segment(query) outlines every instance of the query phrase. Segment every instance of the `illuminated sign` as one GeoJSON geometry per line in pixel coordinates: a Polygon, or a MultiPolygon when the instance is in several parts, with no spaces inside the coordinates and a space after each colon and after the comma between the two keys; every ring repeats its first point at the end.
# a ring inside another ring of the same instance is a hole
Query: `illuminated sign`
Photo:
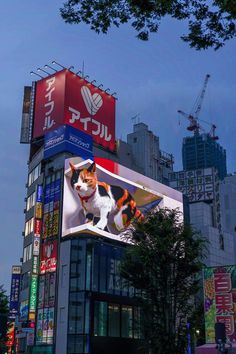
{"type": "Polygon", "coordinates": [[[43,274],[48,272],[52,272],[56,271],[57,261],[57,240],[52,240],[54,241],[47,241],[43,243],[41,247],[40,266],[40,274],[43,274]]]}
{"type": "Polygon", "coordinates": [[[35,217],[38,219],[42,219],[42,203],[38,202],[36,202],[35,209],[35,217]]]}
{"type": "Polygon", "coordinates": [[[111,238],[120,239],[124,231],[129,227],[133,220],[137,219],[141,220],[146,212],[157,207],[162,207],[179,208],[182,212],[182,195],[178,192],[159,183],[111,161],[105,159],[101,160],[95,158],[96,164],[91,160],[83,160],[79,158],[77,164],[75,158],[65,160],[64,194],[63,205],[62,236],[69,235],[73,233],[87,232],[94,233],[111,238]]]}
{"type": "Polygon", "coordinates": [[[42,221],[38,219],[35,219],[34,222],[34,233],[36,236],[40,236],[42,221]]]}
{"type": "Polygon", "coordinates": [[[41,344],[43,343],[48,344],[52,344],[53,342],[54,319],[54,308],[44,308],[46,309],[42,309],[38,310],[38,318],[36,330],[36,344],[41,344]]]}
{"type": "Polygon", "coordinates": [[[21,267],[19,266],[13,266],[12,269],[11,287],[10,298],[9,311],[9,315],[8,317],[10,320],[14,320],[16,317],[18,313],[19,297],[20,285],[20,281],[21,267]]]}
{"type": "Polygon", "coordinates": [[[50,132],[45,135],[44,144],[44,157],[45,159],[50,157],[61,152],[71,152],[72,154],[80,156],[84,158],[92,158],[92,137],[84,132],[67,125],[68,126],[62,126],[57,129],[50,132]]]}
{"type": "Polygon", "coordinates": [[[34,274],[38,274],[39,258],[38,256],[33,256],[32,259],[32,273],[34,274]]]}
{"type": "Polygon", "coordinates": [[[37,288],[38,276],[33,274],[31,278],[30,296],[29,307],[29,312],[35,312],[36,308],[37,296],[37,288]]]}
{"type": "Polygon", "coordinates": [[[45,239],[49,237],[56,236],[58,235],[59,229],[59,213],[61,193],[61,180],[62,179],[58,178],[55,180],[50,182],[45,186],[44,199],[43,222],[43,226],[42,239],[45,239]]]}
{"type": "Polygon", "coordinates": [[[63,70],[37,82],[36,89],[34,126],[33,138],[43,136],[48,132],[56,129],[60,126],[66,124],[71,126],[90,135],[95,142],[111,150],[115,150],[115,98],[90,83],[84,79],[67,70],[63,70]]]}
{"type": "Polygon", "coordinates": [[[219,267],[210,267],[204,269],[204,296],[205,318],[206,340],[207,343],[215,343],[215,332],[214,327],[216,322],[224,323],[226,328],[226,333],[230,341],[233,342],[236,340],[236,329],[235,324],[236,310],[235,312],[236,304],[236,266],[223,266],[219,267]]]}
{"type": "Polygon", "coordinates": [[[36,202],[42,203],[43,199],[43,187],[42,185],[38,185],[37,187],[36,196],[36,202]]]}
{"type": "Polygon", "coordinates": [[[39,256],[40,246],[40,237],[38,236],[34,236],[33,241],[33,256],[39,256]]]}

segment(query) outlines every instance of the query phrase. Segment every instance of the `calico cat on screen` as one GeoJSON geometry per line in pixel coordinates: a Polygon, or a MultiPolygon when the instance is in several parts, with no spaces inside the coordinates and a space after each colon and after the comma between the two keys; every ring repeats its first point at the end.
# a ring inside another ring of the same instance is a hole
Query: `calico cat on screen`
{"type": "Polygon", "coordinates": [[[80,199],[82,207],[82,212],[86,223],[90,223],[94,224],[99,228],[103,230],[105,229],[109,231],[108,222],[108,216],[113,213],[114,217],[114,223],[117,230],[120,231],[128,227],[134,218],[140,220],[144,217],[141,212],[137,207],[134,199],[127,189],[123,189],[122,187],[108,184],[98,181],[96,171],[96,164],[94,163],[88,168],[80,169],[76,169],[74,165],[70,162],[71,173],[72,171],[71,181],[71,185],[73,189],[77,194],[80,199]],[[95,222],[96,218],[99,218],[99,222],[95,222]]]}

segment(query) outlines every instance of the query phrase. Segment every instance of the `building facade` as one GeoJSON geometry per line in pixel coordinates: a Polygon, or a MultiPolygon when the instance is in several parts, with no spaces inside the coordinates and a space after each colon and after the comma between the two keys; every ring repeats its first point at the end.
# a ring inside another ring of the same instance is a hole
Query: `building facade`
{"type": "Polygon", "coordinates": [[[201,168],[200,169],[174,172],[169,175],[170,181],[169,183],[172,188],[175,188],[183,193],[188,198],[189,206],[189,216],[190,222],[196,230],[202,233],[202,235],[206,237],[209,242],[209,253],[206,262],[207,266],[213,266],[235,264],[234,239],[232,232],[224,228],[225,208],[221,202],[220,193],[220,188],[221,182],[218,176],[218,170],[214,167],[201,168]]]}
{"type": "Polygon", "coordinates": [[[130,213],[142,212],[158,206],[183,209],[182,194],[133,170],[139,171],[140,167],[135,164],[130,146],[125,143],[115,143],[114,126],[110,123],[115,121],[114,98],[68,70],[65,69],[33,84],[32,88],[25,89],[22,123],[21,143],[29,143],[28,176],[25,203],[25,227],[22,233],[23,241],[20,296],[16,338],[16,353],[102,354],[126,352],[131,353],[146,353],[145,344],[141,334],[141,313],[134,300],[135,290],[120,277],[119,269],[127,244],[122,238],[121,234],[124,227],[117,215],[109,214],[103,227],[96,227],[102,216],[91,218],[92,225],[86,222],[84,212],[88,207],[87,203],[94,194],[81,199],[72,187],[72,166],[78,169],[89,169],[95,160],[97,168],[96,174],[102,183],[113,184],[120,190],[128,190],[134,199],[130,213]],[[91,98],[96,96],[96,101],[91,98]]]}
{"type": "Polygon", "coordinates": [[[226,152],[224,148],[218,143],[208,134],[203,134],[195,133],[194,136],[184,138],[182,148],[183,171],[202,169],[203,168],[214,167],[217,169],[220,180],[223,180],[227,174],[226,161],[226,152]]]}
{"type": "Polygon", "coordinates": [[[143,123],[138,123],[133,125],[133,132],[127,135],[127,140],[128,144],[131,148],[132,153],[134,158],[135,164],[141,168],[143,174],[153,179],[161,182],[168,185],[168,175],[173,169],[174,160],[173,155],[160,150],[159,137],[153,134],[153,132],[149,130],[147,125],[143,123]]]}

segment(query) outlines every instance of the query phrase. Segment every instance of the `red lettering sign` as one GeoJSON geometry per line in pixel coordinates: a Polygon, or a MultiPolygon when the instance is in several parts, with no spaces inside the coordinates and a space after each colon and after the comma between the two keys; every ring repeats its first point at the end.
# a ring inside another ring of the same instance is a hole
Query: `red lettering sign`
{"type": "Polygon", "coordinates": [[[231,283],[231,274],[229,273],[223,273],[218,272],[220,273],[214,273],[214,278],[215,292],[218,293],[227,292],[231,291],[232,288],[231,283]]]}
{"type": "Polygon", "coordinates": [[[233,308],[233,302],[232,293],[226,293],[222,294],[217,294],[215,295],[216,311],[217,314],[232,314],[234,313],[233,308]]]}
{"type": "Polygon", "coordinates": [[[35,236],[40,236],[41,230],[42,221],[38,219],[35,218],[34,223],[34,232],[35,236]]]}
{"type": "Polygon", "coordinates": [[[68,124],[92,136],[95,142],[111,150],[115,150],[115,98],[91,84],[89,82],[67,70],[63,70],[53,75],[39,81],[36,87],[36,97],[33,138],[39,137],[63,124],[68,124]]]}
{"type": "Polygon", "coordinates": [[[57,240],[53,240],[55,241],[49,241],[42,244],[40,260],[40,274],[43,274],[48,272],[52,272],[56,271],[57,261],[57,240]]]}

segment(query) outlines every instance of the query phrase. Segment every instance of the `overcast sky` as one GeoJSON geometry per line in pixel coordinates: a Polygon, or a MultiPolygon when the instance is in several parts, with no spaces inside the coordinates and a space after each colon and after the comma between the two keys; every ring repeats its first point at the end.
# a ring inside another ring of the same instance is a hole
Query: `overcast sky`
{"type": "Polygon", "coordinates": [[[0,151],[1,167],[0,179],[1,211],[0,281],[9,291],[11,264],[18,264],[22,253],[22,231],[24,227],[24,198],[26,193],[28,146],[19,144],[23,89],[24,85],[30,85],[33,78],[29,72],[55,60],[67,67],[73,65],[77,71],[81,70],[84,61],[85,73],[93,79],[116,92],[118,97],[116,115],[116,136],[125,140],[127,133],[132,131],[131,117],[139,113],[139,119],[147,124],[152,131],[160,137],[161,149],[175,155],[175,170],[182,169],[181,152],[182,138],[189,134],[186,130],[188,122],[181,118],[179,125],[178,109],[190,112],[207,73],[211,75],[200,116],[200,118],[216,124],[220,142],[227,151],[228,172],[236,171],[236,126],[235,122],[236,102],[236,73],[235,66],[236,40],[229,41],[224,48],[216,52],[212,50],[197,52],[184,43],[178,37],[187,30],[186,24],[169,19],[164,20],[158,35],[152,35],[149,42],[141,42],[135,38],[135,33],[128,25],[111,31],[106,35],[96,35],[85,25],[69,25],[64,23],[59,14],[59,9],[64,2],[57,0],[52,1],[40,0],[2,1],[0,5],[0,41],[1,45],[0,116],[1,124],[0,137],[1,147],[0,151]]]}

